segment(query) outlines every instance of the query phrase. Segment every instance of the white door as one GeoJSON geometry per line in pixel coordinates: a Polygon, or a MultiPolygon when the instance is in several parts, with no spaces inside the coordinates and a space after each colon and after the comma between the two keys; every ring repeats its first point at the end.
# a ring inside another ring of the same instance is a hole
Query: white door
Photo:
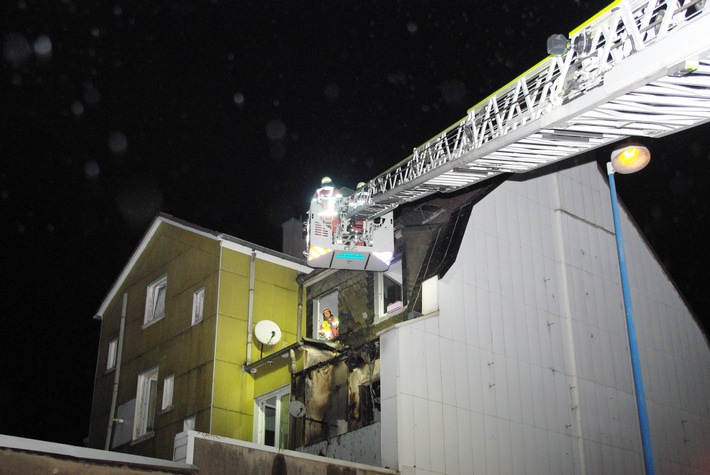
{"type": "Polygon", "coordinates": [[[290,386],[285,386],[276,390],[255,398],[254,442],[278,448],[288,449],[289,419],[290,386]]]}

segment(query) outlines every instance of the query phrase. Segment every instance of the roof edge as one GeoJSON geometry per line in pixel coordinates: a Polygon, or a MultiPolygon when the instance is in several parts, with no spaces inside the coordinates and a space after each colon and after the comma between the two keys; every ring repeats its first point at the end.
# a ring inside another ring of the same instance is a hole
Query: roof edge
{"type": "Polygon", "coordinates": [[[256,252],[258,256],[264,260],[293,269],[300,273],[307,274],[311,273],[314,269],[306,265],[305,262],[294,257],[236,237],[222,233],[218,235],[222,243],[223,247],[247,254],[251,254],[252,252],[256,252]]]}
{"type": "Polygon", "coordinates": [[[102,301],[93,319],[101,320],[110,303],[114,298],[155,234],[160,226],[164,223],[220,242],[220,246],[227,247],[237,251],[246,253],[257,252],[260,258],[292,269],[306,275],[314,270],[303,262],[292,256],[222,233],[189,222],[161,212],[156,217],[146,231],[126,264],[102,301]]]}
{"type": "Polygon", "coordinates": [[[217,232],[198,226],[165,213],[159,213],[148,228],[128,261],[125,265],[106,296],[103,300],[93,319],[102,320],[103,314],[106,310],[109,304],[115,297],[118,291],[153,237],[157,231],[161,224],[165,223],[215,240],[219,239],[217,232]]]}

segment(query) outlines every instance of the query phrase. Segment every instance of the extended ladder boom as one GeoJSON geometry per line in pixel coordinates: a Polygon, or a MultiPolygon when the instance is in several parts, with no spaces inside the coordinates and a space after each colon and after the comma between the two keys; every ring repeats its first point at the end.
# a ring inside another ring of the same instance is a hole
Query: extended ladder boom
{"type": "MultiPolygon", "coordinates": [[[[464,118],[414,150],[412,155],[357,190],[357,207],[350,199],[339,200],[337,228],[332,233],[341,240],[333,245],[347,250],[354,223],[360,228],[385,215],[389,223],[392,210],[402,204],[439,192],[452,192],[505,172],[522,173],[631,136],[660,137],[707,122],[710,118],[710,15],[705,0],[618,0],[570,33],[568,40],[562,36],[563,50],[547,58],[469,110],[464,118]]],[[[309,257],[309,264],[322,267],[314,262],[309,257]]]]}
{"type": "Polygon", "coordinates": [[[631,136],[659,137],[697,125],[710,119],[710,17],[705,1],[622,0],[615,2],[570,34],[569,50],[563,55],[549,57],[469,110],[465,117],[429,141],[416,148],[411,156],[367,183],[365,191],[368,199],[365,205],[349,213],[352,218],[370,219],[392,210],[401,203],[416,200],[437,192],[451,192],[504,172],[525,172],[631,136]]]}

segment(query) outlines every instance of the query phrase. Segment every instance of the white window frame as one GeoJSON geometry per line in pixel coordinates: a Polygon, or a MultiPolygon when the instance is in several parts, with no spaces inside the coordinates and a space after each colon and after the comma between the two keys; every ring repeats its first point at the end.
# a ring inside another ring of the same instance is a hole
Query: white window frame
{"type": "Polygon", "coordinates": [[[161,277],[147,286],[145,311],[144,326],[146,326],[164,317],[165,315],[165,306],[167,298],[167,274],[161,277]]]}
{"type": "Polygon", "coordinates": [[[375,275],[375,323],[378,323],[402,312],[406,309],[403,298],[404,296],[403,281],[402,260],[397,260],[392,263],[389,270],[384,272],[377,272],[375,275]],[[385,276],[399,285],[402,298],[402,306],[398,308],[394,308],[389,313],[385,305],[385,297],[384,293],[386,288],[385,283],[385,276]]]}
{"type": "Polygon", "coordinates": [[[253,441],[258,444],[265,445],[265,438],[267,426],[267,407],[274,409],[274,448],[289,448],[280,446],[284,441],[281,440],[282,435],[280,430],[282,423],[282,417],[287,417],[286,423],[287,431],[290,430],[290,417],[288,405],[290,402],[290,384],[264,394],[255,398],[254,415],[254,424],[253,441]],[[287,406],[283,408],[283,402],[284,398],[287,402],[287,406]],[[275,400],[274,404],[268,404],[271,399],[275,400]]]}
{"type": "Polygon", "coordinates": [[[327,292],[327,293],[313,299],[312,334],[312,338],[318,339],[318,333],[323,317],[322,312],[325,308],[329,308],[334,316],[339,319],[338,304],[339,300],[339,291],[337,288],[327,292]]]}
{"type": "Polygon", "coordinates": [[[166,376],[163,380],[163,391],[162,398],[161,411],[167,411],[173,408],[174,384],[175,380],[175,376],[173,373],[172,375],[166,376]]]}
{"type": "Polygon", "coordinates": [[[155,409],[157,394],[158,373],[159,369],[157,366],[138,375],[134,421],[133,440],[144,438],[152,434],[154,429],[155,409]]]}
{"type": "Polygon", "coordinates": [[[107,362],[106,371],[113,371],[116,367],[117,359],[118,339],[116,338],[109,342],[107,358],[107,362]]]}
{"type": "Polygon", "coordinates": [[[192,325],[196,325],[202,321],[204,314],[204,306],[205,288],[203,287],[194,292],[193,296],[192,317],[192,325]]]}

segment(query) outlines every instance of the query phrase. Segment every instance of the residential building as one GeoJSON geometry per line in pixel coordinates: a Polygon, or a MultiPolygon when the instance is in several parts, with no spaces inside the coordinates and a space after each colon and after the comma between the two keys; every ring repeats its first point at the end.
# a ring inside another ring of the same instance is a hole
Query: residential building
{"type": "MultiPolygon", "coordinates": [[[[577,160],[520,176],[498,176],[468,190],[399,206],[394,223],[395,248],[393,264],[384,272],[327,269],[310,272],[297,259],[260,248],[253,260],[249,244],[236,250],[237,240],[160,216],[102,307],[103,325],[92,429],[93,444],[104,443],[113,374],[122,367],[115,418],[133,421],[132,435],[143,422],[142,402],[151,397],[157,410],[153,437],[120,439],[116,428],[112,440],[117,450],[157,449],[151,455],[166,456],[176,433],[176,453],[199,437],[185,421],[195,414],[195,430],[257,444],[295,450],[411,474],[526,473],[644,473],[608,184],[596,164],[577,160]],[[184,287],[190,296],[205,286],[203,325],[207,336],[194,332],[188,297],[183,303],[185,315],[174,351],[191,354],[205,337],[209,349],[179,371],[167,365],[178,356],[164,356],[172,345],[150,334],[149,309],[159,308],[164,274],[167,278],[164,321],[170,318],[178,301],[171,288],[173,268],[196,273],[184,287]],[[250,327],[246,293],[258,301],[272,287],[246,284],[251,274],[260,283],[267,258],[288,303],[283,311],[256,310],[250,327]],[[286,338],[257,357],[247,357],[258,317],[275,322],[286,338]],[[123,293],[135,294],[132,335],[133,343],[120,344],[120,304],[123,293]],[[163,412],[166,388],[173,388],[173,411],[163,412]],[[115,365],[106,359],[124,349],[133,357],[118,356],[115,365]],[[173,241],[196,251],[170,251],[173,241]],[[338,322],[322,323],[331,312],[338,322]],[[255,261],[255,272],[246,270],[255,261]]],[[[710,350],[706,335],[632,220],[625,213],[622,221],[656,466],[659,473],[710,473],[710,350]]],[[[200,457],[188,454],[175,459],[192,463],[200,457]]],[[[294,222],[290,234],[301,239],[294,222]]]]}
{"type": "Polygon", "coordinates": [[[191,429],[224,437],[281,446],[288,444],[288,428],[276,425],[281,413],[274,414],[289,397],[291,364],[300,365],[301,353],[293,354],[293,361],[275,357],[257,375],[255,367],[245,372],[245,365],[280,354],[290,357],[288,349],[300,339],[298,276],[312,271],[292,257],[161,214],[154,221],[98,310],[97,317],[102,321],[88,446],[171,460],[175,435],[191,429]],[[251,329],[263,322],[280,334],[263,343],[254,338],[251,329]]]}

